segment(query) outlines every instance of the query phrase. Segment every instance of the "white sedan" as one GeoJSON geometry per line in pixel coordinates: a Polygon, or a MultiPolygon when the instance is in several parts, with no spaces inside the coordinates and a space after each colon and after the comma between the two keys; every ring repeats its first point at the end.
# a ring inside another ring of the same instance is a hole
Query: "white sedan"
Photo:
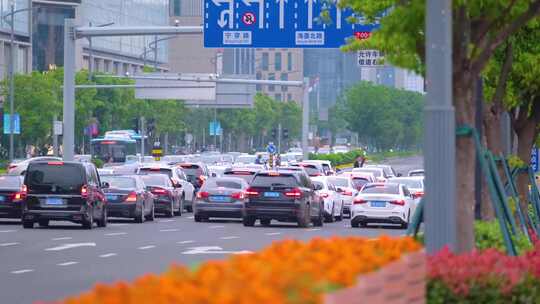
{"type": "Polygon", "coordinates": [[[386,182],[389,177],[385,173],[384,169],[380,168],[371,167],[371,168],[362,167],[360,168],[354,168],[352,171],[353,174],[358,173],[372,173],[375,177],[378,182],[386,182]]]}
{"type": "Polygon", "coordinates": [[[356,189],[351,177],[343,176],[332,176],[327,178],[329,183],[335,186],[342,202],[344,206],[344,213],[350,215],[350,211],[353,201],[354,197],[358,194],[358,190],[356,189]]]}
{"type": "Polygon", "coordinates": [[[343,217],[343,211],[344,207],[343,202],[340,195],[334,185],[329,182],[328,177],[321,176],[312,178],[312,182],[315,186],[317,195],[323,200],[325,222],[341,221],[343,217]]]}
{"type": "Polygon", "coordinates": [[[368,223],[375,223],[398,224],[404,229],[408,227],[416,205],[413,197],[405,185],[393,183],[373,183],[365,185],[358,195],[355,197],[351,211],[351,227],[366,227],[368,223]]]}

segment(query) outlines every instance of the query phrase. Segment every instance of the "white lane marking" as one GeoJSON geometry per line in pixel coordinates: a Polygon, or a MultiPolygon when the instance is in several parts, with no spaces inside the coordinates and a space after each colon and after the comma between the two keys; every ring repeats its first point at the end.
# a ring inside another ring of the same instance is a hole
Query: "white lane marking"
{"type": "Polygon", "coordinates": [[[188,240],[184,241],[176,242],[179,244],[188,244],[196,242],[192,240],[188,240]]]}
{"type": "Polygon", "coordinates": [[[310,229],[306,230],[306,231],[311,232],[318,231],[322,230],[319,228],[314,228],[310,229]]]}
{"type": "Polygon", "coordinates": [[[66,240],[70,240],[73,238],[71,237],[59,237],[57,238],[53,238],[50,240],[55,241],[66,240]]]}
{"type": "Polygon", "coordinates": [[[90,243],[81,243],[65,244],[55,247],[45,249],[45,251],[58,251],[75,248],[80,247],[95,247],[96,245],[96,243],[92,243],[88,242],[90,243]]]}
{"type": "Polygon", "coordinates": [[[222,237],[219,239],[226,240],[237,239],[240,237],[236,236],[225,236],[227,237],[222,237]]]}
{"type": "Polygon", "coordinates": [[[0,230],[0,233],[8,233],[15,232],[18,230],[0,230]]]}
{"type": "Polygon", "coordinates": [[[118,232],[116,233],[108,233],[104,235],[106,236],[114,236],[127,235],[127,232],[118,232]]]}
{"type": "Polygon", "coordinates": [[[107,258],[112,257],[118,255],[115,253],[109,253],[105,254],[99,255],[100,258],[107,258]]]}
{"type": "Polygon", "coordinates": [[[68,261],[70,262],[66,262],[57,264],[57,266],[68,266],[78,264],[78,262],[72,261],[68,261]]]}
{"type": "Polygon", "coordinates": [[[254,252],[246,250],[234,251],[224,251],[222,247],[216,246],[204,246],[200,247],[196,247],[188,248],[190,249],[181,253],[185,255],[207,254],[249,254],[254,252]]]}
{"type": "Polygon", "coordinates": [[[138,247],[139,250],[146,250],[151,249],[157,247],[154,245],[150,245],[146,246],[138,247]]]}
{"type": "Polygon", "coordinates": [[[264,235],[270,236],[279,235],[282,233],[280,232],[274,232],[272,233],[267,233],[264,235]]]}
{"type": "Polygon", "coordinates": [[[160,230],[160,232],[175,232],[180,230],[178,229],[164,229],[160,230]]]}
{"type": "Polygon", "coordinates": [[[168,220],[161,220],[158,222],[163,223],[173,222],[175,221],[170,219],[168,220]]]}
{"type": "Polygon", "coordinates": [[[21,274],[35,271],[32,269],[20,269],[22,270],[11,271],[12,274],[21,274]]]}
{"type": "Polygon", "coordinates": [[[20,244],[21,243],[15,242],[11,242],[13,243],[0,243],[0,247],[5,247],[12,246],[20,244]]]}
{"type": "Polygon", "coordinates": [[[194,219],[194,216],[188,216],[190,217],[186,217],[189,219],[194,219]]]}
{"type": "Polygon", "coordinates": [[[210,226],[207,228],[212,229],[218,229],[226,227],[222,225],[217,225],[215,226],[210,226]]]}

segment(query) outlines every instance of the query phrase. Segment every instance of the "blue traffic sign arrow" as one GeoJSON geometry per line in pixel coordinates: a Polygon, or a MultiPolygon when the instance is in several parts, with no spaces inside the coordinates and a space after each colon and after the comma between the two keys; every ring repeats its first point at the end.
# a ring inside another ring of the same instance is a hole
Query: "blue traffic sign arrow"
{"type": "Polygon", "coordinates": [[[321,0],[204,0],[204,46],[217,48],[230,47],[290,48],[337,48],[345,44],[348,38],[361,34],[369,33],[378,28],[379,24],[364,24],[363,19],[359,16],[354,15],[351,9],[343,9],[321,0]],[[332,21],[325,23],[320,16],[323,11],[328,11],[332,21]],[[360,21],[356,23],[348,22],[351,16],[360,21]]]}

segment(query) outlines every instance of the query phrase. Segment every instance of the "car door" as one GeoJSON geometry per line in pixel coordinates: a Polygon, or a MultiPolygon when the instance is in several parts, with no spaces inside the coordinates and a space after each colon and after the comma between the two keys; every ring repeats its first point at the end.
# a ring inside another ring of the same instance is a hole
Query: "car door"
{"type": "Polygon", "coordinates": [[[412,196],[412,195],[408,189],[405,185],[402,185],[402,191],[404,198],[407,203],[408,204],[405,204],[409,206],[410,216],[412,217],[416,209],[416,205],[412,196]]]}
{"type": "Polygon", "coordinates": [[[100,196],[101,191],[101,187],[98,183],[97,174],[93,172],[93,167],[89,165],[85,165],[85,170],[87,182],[88,194],[88,199],[93,208],[92,209],[94,218],[99,218],[103,211],[103,204],[102,200],[100,196]]]}
{"type": "Polygon", "coordinates": [[[182,186],[183,192],[185,196],[185,200],[192,202],[194,198],[193,196],[194,194],[194,186],[187,180],[187,176],[185,174],[181,169],[177,168],[176,173],[179,178],[180,182],[182,186]]]}

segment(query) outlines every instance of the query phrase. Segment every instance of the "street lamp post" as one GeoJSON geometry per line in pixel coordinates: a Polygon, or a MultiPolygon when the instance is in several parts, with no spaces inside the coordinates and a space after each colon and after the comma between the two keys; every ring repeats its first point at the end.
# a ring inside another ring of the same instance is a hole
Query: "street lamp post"
{"type": "Polygon", "coordinates": [[[15,59],[14,54],[15,54],[14,39],[14,16],[15,12],[14,5],[13,1],[11,1],[10,8],[11,22],[10,27],[10,63],[8,72],[9,74],[9,97],[10,107],[10,125],[9,148],[9,160],[13,162],[14,156],[14,124],[15,120],[14,111],[14,64],[15,59]]]}

